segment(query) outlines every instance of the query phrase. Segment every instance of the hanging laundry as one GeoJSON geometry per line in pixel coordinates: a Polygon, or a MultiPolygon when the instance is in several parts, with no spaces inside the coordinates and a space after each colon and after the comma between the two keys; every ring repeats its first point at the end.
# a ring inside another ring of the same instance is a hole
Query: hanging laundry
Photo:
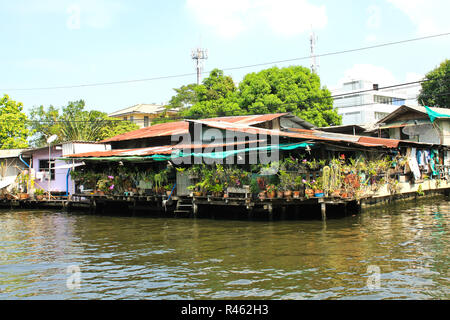
{"type": "Polygon", "coordinates": [[[423,158],[423,154],[421,150],[417,150],[417,153],[414,152],[415,148],[413,148],[413,152],[411,153],[416,154],[417,162],[417,163],[419,166],[423,166],[424,165],[423,158]]]}
{"type": "Polygon", "coordinates": [[[419,157],[418,158],[419,151],[416,152],[415,148],[412,148],[411,155],[409,159],[409,166],[414,175],[415,180],[420,180],[420,175],[421,177],[420,170],[418,165],[418,161],[419,157]]]}

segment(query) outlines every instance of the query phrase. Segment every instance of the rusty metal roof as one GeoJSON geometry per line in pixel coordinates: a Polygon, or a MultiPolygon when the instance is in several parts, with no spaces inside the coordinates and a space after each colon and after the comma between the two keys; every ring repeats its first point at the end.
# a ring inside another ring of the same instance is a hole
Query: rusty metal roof
{"type": "Polygon", "coordinates": [[[165,155],[172,154],[173,151],[187,149],[194,150],[198,149],[211,148],[217,148],[231,146],[250,144],[255,143],[262,142],[265,140],[254,140],[250,141],[246,141],[225,143],[195,144],[185,144],[171,145],[152,147],[145,148],[125,149],[119,149],[107,151],[100,151],[83,153],[68,155],[63,158],[91,158],[114,157],[144,156],[159,155],[165,155]]]}
{"type": "MultiPolygon", "coordinates": [[[[103,143],[148,138],[177,135],[188,133],[189,125],[187,121],[176,121],[178,122],[161,123],[126,133],[100,141],[103,143]]],[[[289,113],[278,113],[276,114],[252,115],[223,117],[215,118],[203,119],[200,121],[209,122],[234,123],[236,124],[253,125],[272,120],[288,114],[289,113]]]]}

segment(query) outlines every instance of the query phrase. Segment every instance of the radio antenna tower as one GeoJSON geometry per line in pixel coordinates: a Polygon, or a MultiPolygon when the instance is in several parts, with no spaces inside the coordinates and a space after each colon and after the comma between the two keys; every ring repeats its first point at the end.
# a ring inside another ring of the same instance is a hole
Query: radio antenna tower
{"type": "Polygon", "coordinates": [[[318,38],[315,34],[313,30],[312,29],[310,38],[311,54],[311,72],[315,74],[317,74],[318,66],[316,59],[315,50],[318,38]]]}
{"type": "Polygon", "coordinates": [[[195,61],[197,73],[197,82],[198,86],[200,84],[201,76],[203,70],[203,66],[204,60],[208,59],[208,53],[207,49],[197,48],[193,49],[191,55],[193,60],[195,61]]]}

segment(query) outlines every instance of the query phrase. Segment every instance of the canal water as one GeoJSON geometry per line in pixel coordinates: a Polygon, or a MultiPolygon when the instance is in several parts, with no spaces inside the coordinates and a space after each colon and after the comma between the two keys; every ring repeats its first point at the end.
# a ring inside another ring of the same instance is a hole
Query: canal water
{"type": "Polygon", "coordinates": [[[450,202],[442,196],[432,199],[373,208],[355,216],[325,221],[243,221],[138,217],[97,216],[41,211],[0,211],[0,299],[296,299],[450,299],[449,250],[449,226],[450,202]]]}

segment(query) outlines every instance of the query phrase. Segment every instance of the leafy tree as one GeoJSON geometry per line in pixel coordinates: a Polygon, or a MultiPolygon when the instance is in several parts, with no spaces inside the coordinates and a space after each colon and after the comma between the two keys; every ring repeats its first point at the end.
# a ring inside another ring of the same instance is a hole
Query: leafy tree
{"type": "Polygon", "coordinates": [[[27,148],[28,144],[27,139],[31,132],[27,127],[27,115],[23,111],[23,107],[22,103],[11,100],[8,95],[4,95],[0,100],[0,149],[14,149],[27,148]]]}
{"type": "Polygon", "coordinates": [[[419,103],[431,107],[450,108],[450,60],[446,59],[445,61],[441,63],[439,67],[438,67],[426,74],[426,78],[430,80],[421,83],[422,88],[418,98],[419,103]]]}
{"type": "Polygon", "coordinates": [[[58,137],[57,143],[68,141],[98,141],[127,132],[139,129],[137,125],[128,121],[114,120],[108,117],[106,113],[95,110],[88,111],[84,109],[86,103],[82,100],[73,102],[69,102],[67,106],[63,107],[61,111],[51,105],[47,110],[42,106],[33,108],[30,114],[32,120],[32,126],[38,133],[32,143],[36,146],[42,146],[46,145],[46,139],[51,135],[56,134],[58,137]]]}
{"type": "Polygon", "coordinates": [[[247,74],[237,89],[231,77],[225,76],[221,70],[216,69],[211,72],[208,78],[204,79],[202,85],[188,85],[176,90],[177,94],[171,100],[171,107],[180,106],[179,101],[184,102],[180,115],[187,118],[203,118],[220,116],[290,112],[318,126],[337,125],[341,123],[341,118],[333,107],[333,102],[330,91],[325,88],[321,88],[320,79],[316,74],[311,73],[309,69],[299,66],[293,66],[280,69],[276,67],[260,71],[260,72],[247,74]]]}
{"type": "Polygon", "coordinates": [[[246,75],[239,86],[240,96],[241,101],[240,106],[250,114],[279,113],[290,112],[311,123],[317,126],[337,125],[341,123],[341,118],[333,108],[333,102],[330,91],[325,88],[321,88],[319,76],[313,73],[307,68],[299,66],[290,66],[282,69],[275,67],[246,75]]]}

